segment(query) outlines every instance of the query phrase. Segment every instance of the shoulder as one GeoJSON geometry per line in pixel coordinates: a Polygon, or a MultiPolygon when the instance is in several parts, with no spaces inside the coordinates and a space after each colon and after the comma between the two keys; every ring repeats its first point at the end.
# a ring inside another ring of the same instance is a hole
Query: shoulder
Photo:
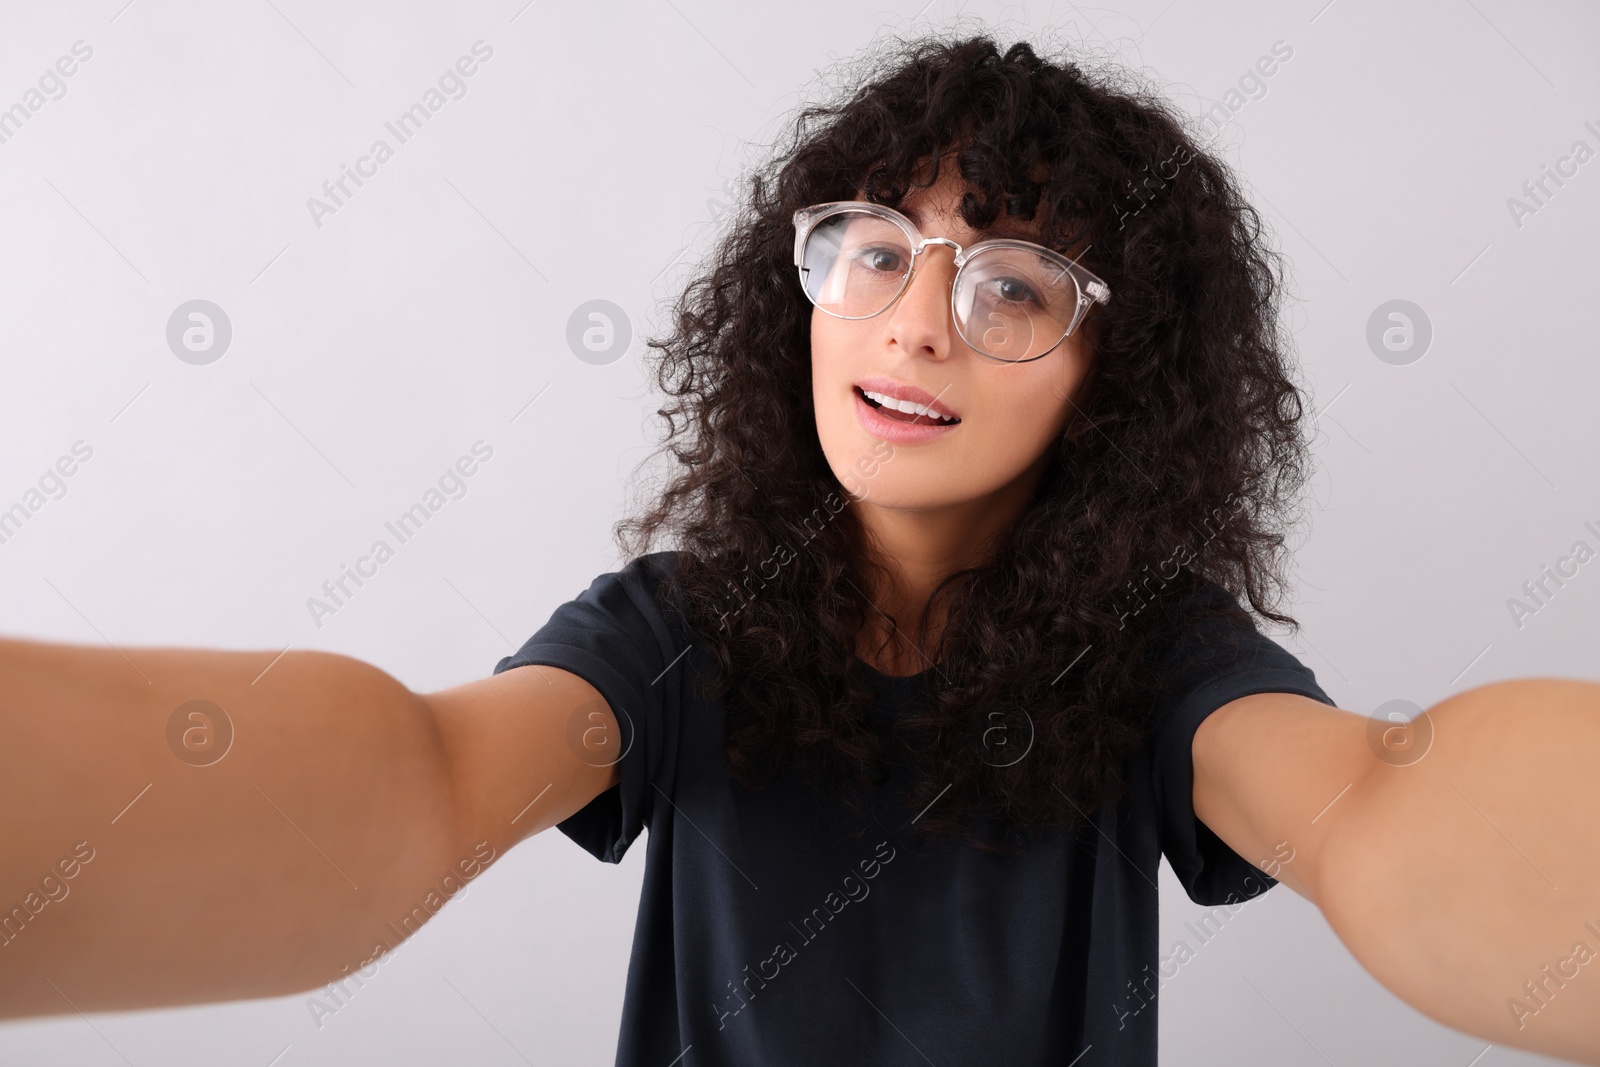
{"type": "Polygon", "coordinates": [[[1233,593],[1213,580],[1204,580],[1180,598],[1177,613],[1183,624],[1185,632],[1197,634],[1204,638],[1212,639],[1223,636],[1237,636],[1239,631],[1259,632],[1252,616],[1247,612],[1233,593]]]}
{"type": "Polygon", "coordinates": [[[594,578],[589,587],[578,599],[601,599],[610,596],[622,595],[638,600],[654,601],[660,591],[677,571],[681,553],[676,551],[659,551],[638,556],[613,570],[605,572],[594,578]]]}
{"type": "Polygon", "coordinates": [[[1206,583],[1185,595],[1169,616],[1168,626],[1156,644],[1154,656],[1157,718],[1169,736],[1165,738],[1174,756],[1186,751],[1197,727],[1212,714],[1243,697],[1264,693],[1292,695],[1330,705],[1335,703],[1321,686],[1313,670],[1285,646],[1264,632],[1231,592],[1216,583],[1206,583]]]}
{"type": "Polygon", "coordinates": [[[495,673],[527,663],[543,662],[572,669],[565,661],[558,663],[549,658],[564,648],[566,656],[574,649],[608,662],[649,664],[668,649],[678,649],[688,642],[687,625],[674,600],[665,593],[668,578],[676,571],[678,552],[657,552],[639,556],[611,571],[601,573],[572,598],[560,604],[518,652],[501,660],[495,673]]]}
{"type": "Polygon", "coordinates": [[[635,558],[626,565],[622,570],[638,575],[641,581],[657,586],[676,572],[684,553],[677,550],[670,550],[648,553],[635,558]]]}
{"type": "Polygon", "coordinates": [[[648,634],[663,647],[679,648],[692,641],[689,613],[685,609],[682,595],[672,580],[678,573],[685,554],[680,551],[660,551],[645,554],[632,559],[615,571],[598,576],[579,600],[587,600],[623,624],[642,639],[648,634]]]}
{"type": "Polygon", "coordinates": [[[679,572],[684,553],[673,550],[648,553],[632,559],[618,571],[596,579],[597,584],[610,580],[625,589],[640,609],[654,616],[683,616],[681,602],[671,581],[679,572]]]}
{"type": "Polygon", "coordinates": [[[1160,632],[1154,644],[1156,668],[1172,684],[1181,685],[1197,676],[1209,675],[1246,665],[1264,655],[1290,656],[1284,649],[1260,630],[1253,617],[1230,591],[1214,581],[1206,580],[1181,596],[1163,617],[1160,632]]]}

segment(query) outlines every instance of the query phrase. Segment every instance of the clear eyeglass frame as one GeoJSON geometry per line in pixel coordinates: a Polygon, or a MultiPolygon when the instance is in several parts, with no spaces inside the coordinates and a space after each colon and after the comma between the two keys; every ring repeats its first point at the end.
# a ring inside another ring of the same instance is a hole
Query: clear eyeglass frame
{"type": "Polygon", "coordinates": [[[875,317],[892,307],[909,287],[916,276],[920,256],[929,245],[940,244],[955,250],[955,269],[950,288],[950,314],[964,342],[978,354],[996,363],[1011,364],[1036,361],[1056,350],[1074,332],[1092,305],[1109,305],[1111,291],[1103,280],[1076,261],[1054,250],[1033,242],[1009,238],[990,239],[965,246],[945,237],[925,237],[907,216],[885,205],[864,201],[833,201],[798,209],[793,216],[795,235],[793,257],[802,288],[813,305],[836,318],[857,320],[875,317]],[[1077,306],[1065,331],[1049,348],[1035,356],[1014,360],[993,355],[973,343],[962,327],[955,301],[960,286],[962,269],[977,253],[994,248],[1013,248],[1034,252],[1057,265],[1073,279],[1077,289],[1077,306]],[[899,227],[907,236],[913,262],[899,288],[883,307],[867,315],[855,316],[841,315],[817,303],[811,294],[804,275],[804,252],[809,236],[818,223],[844,211],[862,211],[883,219],[899,227]]]}

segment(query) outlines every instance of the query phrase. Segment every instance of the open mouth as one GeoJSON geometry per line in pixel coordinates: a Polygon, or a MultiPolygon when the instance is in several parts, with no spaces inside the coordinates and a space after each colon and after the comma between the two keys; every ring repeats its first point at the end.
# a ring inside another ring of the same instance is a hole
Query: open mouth
{"type": "Polygon", "coordinates": [[[900,401],[879,393],[866,391],[858,386],[853,389],[859,398],[885,418],[908,424],[944,426],[958,425],[961,420],[957,417],[943,415],[910,401],[900,401]]]}

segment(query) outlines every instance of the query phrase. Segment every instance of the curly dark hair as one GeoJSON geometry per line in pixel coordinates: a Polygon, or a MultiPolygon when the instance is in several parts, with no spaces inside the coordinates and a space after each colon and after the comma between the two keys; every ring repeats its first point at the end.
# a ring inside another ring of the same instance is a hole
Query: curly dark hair
{"type": "Polygon", "coordinates": [[[810,308],[792,264],[794,210],[858,195],[895,207],[947,152],[967,185],[959,210],[972,228],[988,228],[1002,211],[1029,220],[1042,211],[1041,244],[1088,251],[1081,261],[1108,283],[1114,297],[1095,322],[1093,362],[1031,504],[974,566],[950,575],[933,595],[947,612],[919,676],[918,705],[895,725],[912,759],[911,811],[940,799],[916,829],[1006,851],[1048,827],[1080,828],[1091,812],[1125,793],[1125,761],[1151,734],[1160,645],[1185,625],[1178,606],[1208,586],[1227,590],[1216,606],[1253,625],[1240,600],[1262,617],[1297,628],[1282,608],[1288,543],[1308,467],[1301,395],[1277,315],[1283,268],[1228,168],[1203,150],[1173,107],[1115,65],[1091,75],[1080,61],[1048,62],[1022,41],[1005,48],[983,33],[956,39],[893,40],[860,87],[799,111],[770,160],[756,170],[718,245],[673,305],[670,335],[647,342],[665,404],[662,449],[671,468],[649,508],[616,527],[623,550],[639,554],[669,534],[680,556],[663,595],[679,594],[718,668],[702,685],[726,707],[725,763],[735,780],[757,789],[785,770],[837,786],[855,811],[884,754],[864,716],[873,694],[853,668],[879,570],[817,439],[810,387],[810,308]],[[984,750],[997,721],[1028,732],[1029,755],[1007,766],[984,750]]]}

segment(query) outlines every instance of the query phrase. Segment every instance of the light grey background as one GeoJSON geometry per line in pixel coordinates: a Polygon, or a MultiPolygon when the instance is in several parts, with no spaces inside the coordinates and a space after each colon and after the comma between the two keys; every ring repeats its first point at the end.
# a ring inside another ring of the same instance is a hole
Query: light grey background
{"type": "MultiPolygon", "coordinates": [[[[1094,9],[1059,3],[739,4],[698,0],[318,4],[300,0],[105,0],[44,5],[7,0],[0,23],[0,109],[12,105],[79,39],[94,55],[0,150],[0,505],[9,508],[80,438],[94,455],[0,552],[0,632],[77,642],[261,649],[263,668],[283,647],[330,649],[371,660],[419,691],[478,678],[617,558],[609,534],[653,437],[655,401],[638,359],[667,298],[711,240],[732,179],[827,65],[878,37],[964,19],[1014,37],[1050,29],[1143,69],[1191,115],[1206,112],[1280,39],[1294,54],[1222,128],[1217,149],[1237,165],[1297,272],[1288,316],[1319,415],[1310,521],[1298,553],[1300,637],[1286,640],[1343,706],[1367,712],[1397,697],[1426,705],[1482,682],[1525,675],[1595,676],[1600,562],[1589,564],[1519,628],[1506,602],[1599,521],[1593,255],[1600,232],[1600,159],[1589,162],[1519,227],[1506,201],[1581,138],[1600,150],[1600,12],[1579,2],[1136,2],[1094,9]],[[336,614],[316,626],[305,603],[480,438],[494,458],[336,614]],[[306,204],[398,116],[480,39],[494,55],[342,208],[316,225],[306,204]],[[206,367],[179,361],[165,344],[168,315],[191,299],[213,300],[232,320],[231,348],[206,367]],[[1421,361],[1399,367],[1378,359],[1365,341],[1369,315],[1395,298],[1424,308],[1435,336],[1421,361]],[[578,360],[565,340],[574,308],[603,298],[627,311],[632,347],[607,366],[578,360]]],[[[645,848],[612,869],[553,832],[521,845],[453,902],[320,1029],[303,996],[175,1011],[59,1018],[0,1026],[3,1063],[219,1065],[611,1063],[645,848]]],[[[1386,993],[1349,956],[1311,905],[1282,888],[1237,913],[1162,990],[1164,1064],[1504,1064],[1544,1062],[1438,1027],[1386,993]]],[[[1161,944],[1166,951],[1199,913],[1164,869],[1161,944]]]]}

